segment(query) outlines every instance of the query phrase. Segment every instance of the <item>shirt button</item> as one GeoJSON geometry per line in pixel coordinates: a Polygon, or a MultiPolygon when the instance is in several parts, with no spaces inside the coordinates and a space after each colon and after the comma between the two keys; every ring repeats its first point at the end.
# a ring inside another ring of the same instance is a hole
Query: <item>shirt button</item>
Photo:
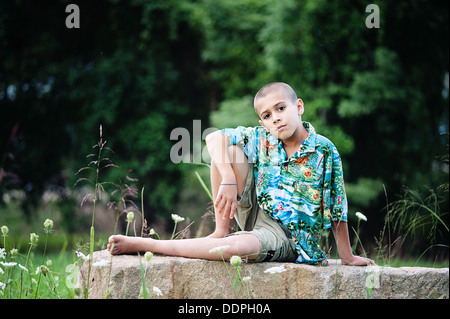
{"type": "Polygon", "coordinates": [[[281,190],[284,188],[282,187],[284,186],[280,185],[277,187],[281,190]]]}

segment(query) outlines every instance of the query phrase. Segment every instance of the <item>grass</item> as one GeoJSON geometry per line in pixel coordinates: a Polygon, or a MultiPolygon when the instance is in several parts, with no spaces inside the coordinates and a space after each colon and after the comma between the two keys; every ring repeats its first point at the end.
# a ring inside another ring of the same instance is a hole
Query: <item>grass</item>
{"type": "MultiPolygon", "coordinates": [[[[77,236],[63,236],[52,229],[46,234],[42,226],[40,231],[36,231],[39,237],[38,241],[31,245],[32,239],[18,236],[9,232],[5,236],[1,236],[0,255],[0,299],[72,299],[80,295],[81,291],[76,287],[79,269],[84,260],[76,255],[76,250],[82,250],[88,254],[90,243],[84,243],[80,240],[76,241],[77,236]]],[[[95,250],[105,249],[107,236],[99,236],[98,240],[94,245],[95,250]]]]}
{"type": "Polygon", "coordinates": [[[74,255],[62,249],[60,253],[50,253],[36,252],[31,248],[28,253],[15,252],[11,250],[8,252],[3,251],[3,258],[1,258],[3,273],[0,270],[0,281],[6,285],[0,291],[0,298],[9,299],[69,299],[74,298],[74,292],[69,281],[72,279],[68,266],[72,265],[76,262],[74,255]]]}
{"type": "MultiPolygon", "coordinates": [[[[437,268],[449,268],[449,262],[448,260],[440,261],[435,261],[424,259],[420,259],[409,257],[405,258],[392,258],[388,266],[397,268],[400,267],[414,267],[437,268]]],[[[382,264],[382,261],[380,261],[380,264],[382,264]]]]}

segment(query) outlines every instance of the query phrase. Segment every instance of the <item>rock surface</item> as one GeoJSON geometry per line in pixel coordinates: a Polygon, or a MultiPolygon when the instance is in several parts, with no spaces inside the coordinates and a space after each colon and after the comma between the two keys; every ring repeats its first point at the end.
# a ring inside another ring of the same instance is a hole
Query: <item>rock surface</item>
{"type": "MultiPolygon", "coordinates": [[[[361,267],[341,266],[339,260],[330,260],[330,267],[321,267],[290,263],[241,263],[240,278],[251,277],[248,281],[239,281],[235,291],[234,286],[237,271],[227,262],[212,261],[155,255],[148,264],[142,256],[142,268],[145,275],[145,285],[150,298],[202,299],[248,298],[257,299],[270,299],[274,298],[291,299],[295,298],[308,299],[356,298],[397,299],[449,298],[449,268],[441,268],[403,267],[399,268],[385,267],[361,267]],[[284,266],[285,271],[275,274],[265,272],[268,268],[284,266]],[[161,290],[162,296],[157,293],[161,290]]],[[[143,294],[140,257],[136,255],[111,256],[107,250],[94,252],[93,265],[90,276],[89,298],[142,298],[143,294]]],[[[88,261],[86,261],[80,271],[79,282],[81,286],[87,277],[88,261]]]]}

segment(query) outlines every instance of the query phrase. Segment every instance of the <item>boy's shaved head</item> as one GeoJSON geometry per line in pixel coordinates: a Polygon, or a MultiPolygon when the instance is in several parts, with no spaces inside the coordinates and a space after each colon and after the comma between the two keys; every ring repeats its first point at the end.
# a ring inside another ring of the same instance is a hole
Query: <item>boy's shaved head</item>
{"type": "Polygon", "coordinates": [[[293,103],[296,103],[297,99],[298,99],[296,94],[292,88],[287,84],[282,82],[274,82],[268,84],[261,88],[255,96],[254,101],[254,106],[255,108],[257,104],[257,100],[264,97],[269,94],[275,92],[280,92],[289,100],[293,103]]]}

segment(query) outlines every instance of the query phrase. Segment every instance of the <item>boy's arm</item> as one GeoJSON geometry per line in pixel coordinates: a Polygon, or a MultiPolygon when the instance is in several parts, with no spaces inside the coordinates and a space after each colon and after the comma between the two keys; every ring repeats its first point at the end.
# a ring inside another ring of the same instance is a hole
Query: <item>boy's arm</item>
{"type": "Polygon", "coordinates": [[[348,227],[347,222],[340,221],[336,222],[337,221],[332,221],[332,228],[335,239],[337,244],[339,256],[343,265],[351,265],[360,266],[375,265],[375,263],[370,259],[353,255],[350,243],[348,231],[348,227]]]}
{"type": "MultiPolygon", "coordinates": [[[[208,135],[205,140],[211,159],[214,163],[222,178],[221,184],[236,184],[236,177],[231,165],[227,149],[229,143],[227,134],[223,134],[219,131],[217,131],[208,135]]],[[[215,199],[214,204],[215,211],[222,216],[223,219],[229,218],[233,218],[236,210],[237,198],[237,185],[224,185],[223,187],[219,187],[218,193],[215,199]]]]}

